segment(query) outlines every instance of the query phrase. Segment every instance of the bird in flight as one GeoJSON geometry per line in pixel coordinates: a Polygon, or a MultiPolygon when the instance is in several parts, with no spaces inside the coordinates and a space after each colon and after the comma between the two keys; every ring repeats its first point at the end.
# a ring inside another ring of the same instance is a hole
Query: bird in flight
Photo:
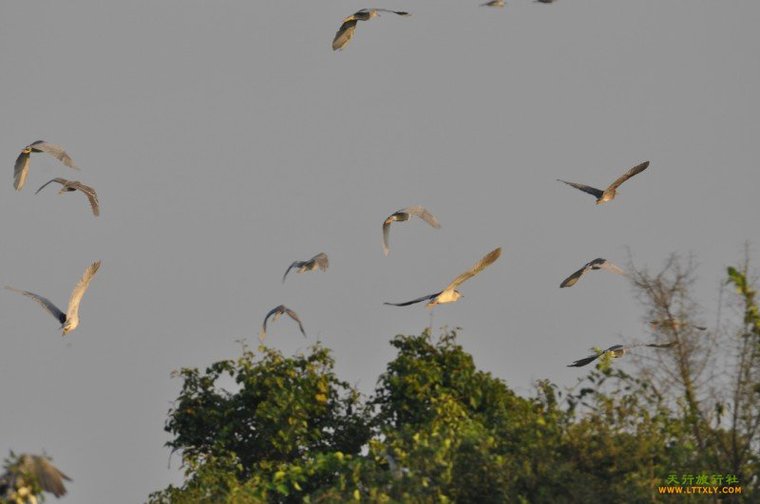
{"type": "Polygon", "coordinates": [[[72,159],[61,146],[48,143],[42,140],[39,140],[27,146],[22,151],[15,162],[14,173],[14,188],[19,192],[25,184],[28,175],[31,153],[45,152],[59,160],[65,165],[76,170],[80,170],[74,163],[72,159]]]}
{"type": "Polygon", "coordinates": [[[264,320],[259,336],[260,341],[263,341],[266,335],[267,323],[269,318],[273,317],[271,322],[275,322],[282,314],[286,314],[296,322],[297,322],[300,330],[303,336],[306,337],[306,335],[302,324],[297,314],[292,310],[283,305],[279,305],[268,312],[264,320]]]}
{"type": "Polygon", "coordinates": [[[586,365],[606,354],[610,354],[612,358],[620,358],[631,349],[634,348],[643,346],[655,348],[669,348],[675,345],[676,341],[663,344],[645,344],[641,343],[629,345],[614,345],[605,350],[598,352],[594,355],[577,360],[567,366],[568,367],[581,367],[586,365]]]}
{"type": "Polygon", "coordinates": [[[596,258],[588,263],[568,277],[560,284],[560,288],[571,287],[577,283],[578,281],[587,271],[603,269],[623,276],[627,275],[623,269],[603,258],[596,258]]]}
{"type": "Polygon", "coordinates": [[[37,194],[46,186],[54,182],[62,185],[62,186],[58,193],[59,194],[66,192],[80,191],[87,196],[93,213],[95,216],[99,216],[99,204],[96,192],[93,188],[78,181],[69,180],[62,178],[54,178],[41,186],[36,192],[35,194],[37,194]]]}
{"type": "Polygon", "coordinates": [[[356,27],[358,21],[366,21],[378,16],[380,12],[387,12],[396,14],[400,16],[410,16],[410,12],[374,8],[376,9],[362,9],[344,19],[334,38],[332,45],[333,50],[343,49],[353,37],[356,27]]]}
{"type": "Polygon", "coordinates": [[[72,291],[68,304],[67,311],[64,313],[48,299],[28,291],[26,291],[7,286],[6,289],[22,294],[35,300],[61,323],[62,335],[65,335],[78,327],[79,323],[79,306],[83,296],[88,288],[90,283],[100,266],[101,262],[97,261],[89,266],[85,271],[82,277],[72,291]]]}
{"type": "Polygon", "coordinates": [[[424,301],[429,301],[426,305],[429,308],[439,304],[449,303],[457,301],[462,295],[456,288],[469,279],[475,276],[498,259],[501,254],[501,248],[499,247],[490,252],[474,265],[472,268],[456,277],[446,288],[439,292],[409,301],[400,303],[393,303],[385,302],[386,305],[399,306],[407,306],[424,301]]]}
{"type": "Polygon", "coordinates": [[[505,7],[505,0],[490,0],[490,1],[480,4],[480,6],[499,7],[505,7]]]}
{"type": "MultiPolygon", "coordinates": [[[[30,495],[31,489],[35,484],[43,491],[51,493],[56,497],[61,497],[67,493],[63,480],[70,481],[72,480],[53,465],[48,457],[44,456],[25,454],[20,454],[17,459],[11,451],[11,459],[16,459],[7,466],[5,474],[0,476],[0,499],[6,499],[10,502],[28,502],[21,497],[30,495]]],[[[28,503],[37,501],[29,499],[28,503]]]]}
{"type": "Polygon", "coordinates": [[[590,194],[596,197],[596,204],[598,205],[614,199],[616,195],[616,191],[619,186],[632,177],[645,170],[649,165],[649,161],[646,161],[632,168],[609,185],[606,189],[602,190],[582,184],[567,181],[559,179],[557,180],[590,194]]]}
{"type": "Polygon", "coordinates": [[[325,272],[329,266],[328,256],[324,253],[319,253],[310,259],[305,261],[294,261],[288,268],[282,278],[282,282],[284,283],[287,276],[291,269],[297,268],[297,273],[301,273],[307,271],[314,271],[318,269],[325,272]]]}
{"type": "Polygon", "coordinates": [[[409,220],[413,216],[419,217],[435,229],[439,229],[440,225],[438,221],[428,210],[421,206],[417,205],[396,211],[385,219],[383,223],[383,247],[384,253],[387,257],[390,251],[389,246],[389,239],[390,227],[393,222],[401,222],[409,220]]]}

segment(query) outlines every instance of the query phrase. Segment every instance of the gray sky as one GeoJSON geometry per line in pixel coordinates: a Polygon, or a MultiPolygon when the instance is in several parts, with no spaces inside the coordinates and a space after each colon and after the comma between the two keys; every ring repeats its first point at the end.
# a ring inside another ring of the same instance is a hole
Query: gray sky
{"type": "MultiPolygon", "coordinates": [[[[0,283],[36,292],[63,306],[85,267],[98,258],[104,262],[81,306],[81,326],[62,340],[55,321],[32,302],[8,291],[0,291],[0,453],[47,451],[73,480],[62,503],[141,502],[148,493],[180,480],[177,456],[168,470],[163,424],[181,383],[168,377],[171,370],[238,356],[240,337],[254,344],[265,312],[282,302],[300,313],[311,343],[318,338],[334,351],[338,375],[369,393],[393,352],[387,341],[397,333],[419,333],[430,321],[424,305],[396,309],[381,304],[434,293],[496,246],[503,246],[502,259],[463,287],[463,300],[434,310],[434,326],[462,326],[460,342],[478,364],[526,395],[537,378],[571,386],[585,371],[564,367],[594,346],[648,338],[641,311],[623,277],[594,272],[571,289],[558,289],[559,283],[588,260],[602,256],[625,266],[629,246],[637,264],[658,268],[670,252],[695,253],[700,265],[697,292],[712,325],[725,266],[741,258],[744,240],[757,241],[760,178],[759,3],[750,1],[562,0],[550,6],[515,0],[504,9],[478,8],[479,1],[291,2],[168,0],[36,2],[5,0],[0,7],[1,151],[8,172],[0,188],[0,283]],[[18,194],[12,188],[13,163],[21,148],[38,138],[63,145],[83,170],[77,174],[46,155],[34,155],[26,188],[18,194]],[[329,45],[343,17],[369,6],[410,10],[411,18],[388,15],[360,25],[346,50],[334,54],[329,45]],[[443,224],[438,232],[418,220],[393,226],[389,258],[381,252],[381,223],[390,212],[416,203],[428,207],[443,224]],[[615,201],[596,208],[592,197],[555,181],[556,177],[604,188],[624,171],[646,159],[651,167],[622,186],[615,201]],[[98,189],[103,215],[94,219],[83,196],[33,191],[55,175],[79,180],[98,189]],[[292,260],[309,258],[322,250],[330,256],[330,270],[280,278],[292,260]]],[[[307,348],[294,323],[283,318],[268,329],[268,342],[287,354],[307,348]]]]}

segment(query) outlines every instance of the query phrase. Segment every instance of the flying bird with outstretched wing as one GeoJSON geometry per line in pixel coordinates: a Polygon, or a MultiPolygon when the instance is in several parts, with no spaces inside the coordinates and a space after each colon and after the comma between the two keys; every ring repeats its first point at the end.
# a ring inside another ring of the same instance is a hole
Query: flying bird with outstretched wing
{"type": "Polygon", "coordinates": [[[593,355],[577,360],[567,366],[568,367],[581,367],[586,365],[601,357],[606,354],[610,354],[611,358],[620,358],[633,348],[645,346],[645,347],[660,348],[672,348],[677,342],[668,342],[670,343],[658,344],[648,344],[640,343],[628,345],[614,345],[593,355]]]}
{"type": "Polygon", "coordinates": [[[272,316],[272,322],[275,322],[282,314],[286,314],[298,324],[300,331],[305,338],[306,336],[302,323],[297,314],[292,310],[283,305],[279,305],[271,310],[266,315],[259,334],[259,338],[262,343],[266,335],[268,319],[272,316]]]}
{"type": "Polygon", "coordinates": [[[79,323],[79,309],[80,303],[92,280],[99,268],[101,263],[100,261],[96,261],[87,268],[79,281],[74,288],[71,294],[66,312],[62,312],[56,305],[46,298],[31,292],[22,290],[7,286],[5,288],[28,297],[36,301],[61,323],[62,335],[65,335],[78,327],[79,323]]]}
{"type": "Polygon", "coordinates": [[[282,278],[283,284],[288,274],[292,269],[296,269],[297,274],[308,271],[314,271],[318,269],[325,272],[329,266],[328,256],[323,252],[316,255],[310,259],[305,261],[294,261],[288,268],[282,278]]]}
{"type": "Polygon", "coordinates": [[[0,476],[0,501],[5,502],[4,498],[11,502],[36,502],[36,497],[33,501],[29,497],[35,484],[41,491],[51,493],[57,498],[65,495],[67,491],[63,482],[72,480],[52,464],[49,457],[36,455],[22,454],[17,457],[11,452],[11,462],[6,468],[6,472],[0,476]]]}
{"type": "Polygon", "coordinates": [[[490,252],[474,265],[472,268],[456,277],[446,288],[439,292],[421,297],[410,301],[399,303],[395,303],[385,302],[386,305],[399,306],[407,306],[424,301],[429,301],[426,305],[429,309],[438,304],[443,304],[457,301],[462,295],[456,288],[469,279],[475,276],[492,264],[501,256],[501,248],[499,247],[490,252]]]}
{"type": "Polygon", "coordinates": [[[57,194],[62,194],[66,192],[80,191],[87,196],[93,213],[95,216],[99,216],[100,210],[99,203],[96,191],[91,187],[84,184],[78,181],[69,180],[62,178],[54,178],[41,186],[35,193],[36,195],[49,184],[54,182],[63,185],[57,194]]]}
{"type": "Polygon", "coordinates": [[[383,238],[383,251],[386,256],[390,253],[389,244],[389,236],[391,224],[394,222],[401,222],[409,220],[413,216],[418,217],[427,223],[433,228],[438,229],[441,227],[437,219],[425,208],[419,205],[409,207],[396,211],[385,219],[382,226],[383,238]]]}
{"type": "Polygon", "coordinates": [[[571,287],[577,283],[581,277],[590,271],[603,269],[620,275],[627,276],[624,270],[618,266],[603,258],[596,258],[588,263],[565,279],[560,285],[560,288],[571,287]]]}
{"type": "Polygon", "coordinates": [[[505,5],[505,0],[490,0],[490,1],[480,4],[480,6],[497,7],[501,8],[506,6],[505,5]]]}
{"type": "Polygon", "coordinates": [[[560,179],[557,180],[589,194],[593,195],[596,199],[596,204],[598,205],[613,200],[616,196],[616,190],[620,185],[629,179],[645,170],[650,165],[649,161],[646,161],[632,168],[609,185],[606,189],[602,190],[586,185],[567,181],[560,179]]]}
{"type": "Polygon", "coordinates": [[[333,50],[339,50],[345,47],[354,35],[358,21],[367,21],[379,15],[380,12],[387,12],[396,14],[400,16],[411,16],[409,12],[375,8],[373,9],[362,9],[344,19],[336,34],[332,43],[333,50]]]}
{"type": "Polygon", "coordinates": [[[30,159],[31,153],[35,153],[44,152],[54,157],[72,169],[79,170],[71,158],[62,147],[57,145],[48,143],[42,140],[38,140],[27,146],[23,149],[17,158],[14,168],[14,187],[18,192],[24,187],[29,171],[30,159]]]}

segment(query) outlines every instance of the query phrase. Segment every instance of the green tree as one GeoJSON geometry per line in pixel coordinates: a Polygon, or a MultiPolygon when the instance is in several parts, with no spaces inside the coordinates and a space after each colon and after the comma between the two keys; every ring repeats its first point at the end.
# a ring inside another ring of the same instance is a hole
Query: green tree
{"type": "Polygon", "coordinates": [[[187,479],[182,488],[171,487],[150,497],[152,502],[280,502],[301,501],[296,497],[333,482],[336,476],[330,462],[347,454],[354,455],[367,443],[369,435],[368,415],[361,403],[358,392],[334,376],[332,359],[326,349],[316,344],[309,354],[286,358],[275,350],[262,347],[260,359],[246,347],[239,359],[214,363],[202,373],[196,369],[182,369],[176,374],[184,380],[181,393],[164,428],[175,436],[167,445],[181,452],[187,479]],[[227,390],[220,383],[225,375],[230,377],[234,390],[227,390]]]}

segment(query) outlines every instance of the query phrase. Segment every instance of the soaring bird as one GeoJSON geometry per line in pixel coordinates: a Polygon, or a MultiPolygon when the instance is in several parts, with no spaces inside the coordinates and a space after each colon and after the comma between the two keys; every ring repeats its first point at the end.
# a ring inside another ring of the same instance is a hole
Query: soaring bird
{"type": "Polygon", "coordinates": [[[442,291],[406,302],[398,303],[392,303],[386,302],[385,305],[400,306],[406,306],[425,301],[429,302],[425,305],[430,308],[437,304],[451,303],[457,301],[462,295],[456,288],[469,279],[475,276],[498,259],[501,254],[501,248],[499,247],[490,252],[479,261],[469,270],[461,274],[457,277],[442,291]]]}
{"type": "Polygon", "coordinates": [[[589,270],[596,270],[603,269],[623,276],[627,275],[623,269],[603,258],[596,258],[588,263],[568,277],[560,284],[560,288],[571,287],[576,284],[581,277],[589,270]]]}
{"type": "Polygon", "coordinates": [[[48,299],[28,291],[26,291],[7,286],[6,289],[22,294],[35,300],[61,323],[62,335],[65,335],[78,327],[79,323],[79,306],[83,296],[95,274],[99,269],[101,262],[97,261],[88,266],[83,275],[72,291],[65,314],[48,299]]]}
{"type": "Polygon", "coordinates": [[[498,7],[504,7],[505,5],[505,0],[490,0],[490,1],[480,4],[481,6],[498,7]]]}
{"type": "Polygon", "coordinates": [[[590,194],[596,197],[596,204],[598,205],[614,199],[616,195],[616,191],[619,186],[630,178],[645,170],[649,165],[649,160],[633,167],[613,182],[604,190],[602,190],[581,184],[558,179],[556,179],[580,190],[590,194]]]}
{"type": "Polygon", "coordinates": [[[409,12],[374,8],[376,9],[362,9],[344,19],[334,38],[332,45],[333,50],[343,49],[353,37],[356,27],[358,21],[366,21],[378,16],[380,12],[388,12],[396,14],[400,16],[411,16],[409,12]]]}
{"type": "Polygon", "coordinates": [[[409,220],[413,216],[417,216],[426,222],[435,229],[439,229],[440,225],[438,221],[428,210],[421,206],[417,205],[396,211],[385,219],[382,226],[383,232],[383,249],[386,256],[389,254],[389,237],[390,227],[393,222],[401,222],[409,220]]]}
{"type": "Polygon", "coordinates": [[[72,159],[61,146],[48,143],[42,140],[39,140],[27,146],[22,151],[15,162],[14,173],[14,188],[19,191],[22,189],[25,184],[28,173],[31,153],[46,152],[62,162],[65,165],[73,169],[79,169],[74,163],[72,159]]]}
{"type": "Polygon", "coordinates": [[[35,194],[37,194],[45,187],[51,183],[55,182],[62,185],[62,186],[58,193],[59,194],[66,192],[80,191],[86,195],[89,201],[92,211],[95,216],[99,216],[99,204],[96,192],[93,188],[78,181],[69,180],[62,178],[54,178],[41,186],[36,192],[35,194]]]}
{"type": "Polygon", "coordinates": [[[17,459],[11,451],[11,459],[15,458],[6,468],[6,472],[0,478],[0,499],[22,499],[21,502],[37,502],[28,498],[32,491],[32,487],[36,486],[43,491],[52,493],[56,497],[61,497],[67,493],[63,480],[71,481],[71,479],[54,466],[46,456],[21,454],[17,459]]]}
{"type": "Polygon", "coordinates": [[[613,345],[607,349],[582,359],[577,360],[567,366],[568,367],[581,367],[586,365],[606,354],[610,354],[612,358],[620,358],[631,349],[634,348],[643,346],[655,348],[669,348],[675,345],[676,341],[663,344],[645,344],[641,343],[629,345],[613,345]]]}
{"type": "Polygon", "coordinates": [[[267,323],[269,318],[273,316],[272,321],[274,322],[284,313],[291,317],[295,321],[296,321],[303,336],[306,337],[306,335],[302,324],[297,314],[292,310],[283,305],[279,305],[268,312],[264,320],[259,336],[260,341],[263,341],[266,335],[267,323]]]}
{"type": "Polygon", "coordinates": [[[323,252],[316,255],[310,259],[305,261],[294,261],[288,268],[282,278],[282,282],[284,283],[287,275],[292,268],[297,268],[297,273],[301,273],[307,271],[314,271],[318,269],[325,271],[329,268],[329,263],[328,256],[323,252]]]}

